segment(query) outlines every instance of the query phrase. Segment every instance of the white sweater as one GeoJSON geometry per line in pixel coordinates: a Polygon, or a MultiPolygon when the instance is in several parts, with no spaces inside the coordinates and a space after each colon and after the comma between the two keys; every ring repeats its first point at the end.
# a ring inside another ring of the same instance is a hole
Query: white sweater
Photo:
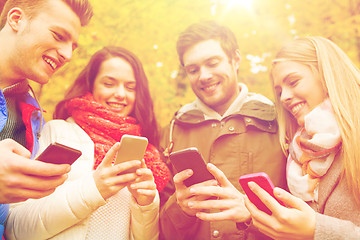
{"type": "MultiPolygon", "coordinates": [[[[10,212],[7,220],[5,233],[6,239],[20,239],[32,240],[51,239],[78,240],[87,239],[87,235],[89,227],[89,219],[98,208],[105,205],[106,201],[103,199],[96,186],[93,178],[94,150],[94,144],[88,135],[76,124],[71,117],[67,121],[59,120],[53,120],[48,122],[44,127],[40,141],[40,146],[39,153],[43,151],[51,142],[57,142],[78,149],[82,151],[82,156],[73,164],[67,180],[63,185],[59,186],[53,194],[41,199],[33,199],[20,203],[10,205],[10,212]]],[[[159,198],[158,193],[153,203],[147,206],[139,206],[126,188],[124,188],[117,194],[122,194],[130,200],[119,209],[122,221],[111,214],[106,217],[106,222],[102,223],[105,226],[123,227],[122,231],[128,233],[126,237],[112,236],[112,239],[158,239],[159,198]]],[[[109,238],[104,236],[104,239],[108,240],[109,238]]]]}

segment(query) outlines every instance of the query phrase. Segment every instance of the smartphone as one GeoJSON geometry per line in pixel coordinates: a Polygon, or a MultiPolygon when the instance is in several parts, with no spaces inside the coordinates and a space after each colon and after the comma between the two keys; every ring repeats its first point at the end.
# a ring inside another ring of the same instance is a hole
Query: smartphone
{"type": "Polygon", "coordinates": [[[244,175],[239,178],[239,182],[245,193],[249,199],[253,204],[257,206],[258,209],[263,211],[270,215],[272,214],[271,210],[263,203],[257,195],[252,192],[248,186],[248,182],[254,182],[256,183],[267,192],[274,198],[282,205],[284,205],[280,200],[276,199],[273,193],[274,186],[271,180],[267,174],[263,172],[258,172],[260,173],[256,173],[244,175]]]}
{"type": "Polygon", "coordinates": [[[81,155],[82,153],[81,151],[62,144],[56,142],[49,145],[36,159],[44,162],[56,164],[70,164],[70,165],[76,161],[81,155]]]}
{"type": "MultiPolygon", "coordinates": [[[[124,162],[132,160],[142,160],[144,156],[148,143],[148,139],[145,137],[130,135],[126,134],[122,136],[120,143],[120,147],[118,151],[116,159],[114,164],[118,164],[124,162]]],[[[132,168],[130,169],[123,172],[124,173],[128,173],[136,171],[137,168],[132,168]]]]}
{"type": "Polygon", "coordinates": [[[180,172],[186,169],[193,169],[193,175],[184,181],[184,184],[188,187],[195,184],[209,180],[214,179],[213,175],[209,172],[204,161],[202,156],[196,147],[191,147],[174,152],[170,154],[170,160],[173,165],[178,172],[180,172]]]}

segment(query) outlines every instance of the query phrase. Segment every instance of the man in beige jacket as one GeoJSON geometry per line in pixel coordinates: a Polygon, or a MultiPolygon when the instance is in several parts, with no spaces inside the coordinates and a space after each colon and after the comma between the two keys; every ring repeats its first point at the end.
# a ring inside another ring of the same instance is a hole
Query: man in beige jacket
{"type": "Polygon", "coordinates": [[[243,223],[250,221],[250,215],[244,204],[244,198],[238,180],[241,175],[257,172],[266,172],[270,177],[276,186],[286,187],[285,172],[286,159],[282,152],[278,139],[276,117],[273,103],[262,95],[249,92],[245,84],[239,83],[237,74],[241,63],[240,53],[235,36],[230,29],[213,22],[200,22],[192,25],[180,34],[177,43],[178,54],[197,99],[193,102],[182,107],[176,114],[168,130],[163,136],[166,157],[172,152],[189,147],[196,147],[202,155],[210,171],[217,179],[204,182],[188,187],[182,182],[193,174],[192,170],[187,170],[177,173],[174,177],[175,193],[169,185],[168,192],[171,196],[162,207],[160,215],[161,239],[267,239],[264,235],[260,234],[257,230],[243,223]]]}

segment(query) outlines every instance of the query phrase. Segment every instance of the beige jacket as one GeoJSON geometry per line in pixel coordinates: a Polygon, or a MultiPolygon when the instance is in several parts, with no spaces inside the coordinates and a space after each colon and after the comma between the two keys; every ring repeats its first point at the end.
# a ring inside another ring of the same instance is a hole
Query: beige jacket
{"type": "MultiPolygon", "coordinates": [[[[217,114],[198,100],[180,109],[174,119],[174,124],[172,128],[172,137],[169,137],[170,131],[165,132],[163,146],[169,146],[169,139],[173,139],[173,152],[188,147],[197,147],[206,161],[212,163],[222,170],[234,186],[241,190],[238,180],[241,175],[257,172],[266,172],[270,177],[276,186],[286,188],[285,170],[286,159],[281,150],[278,138],[274,106],[269,100],[258,94],[248,93],[246,86],[241,84],[241,93],[223,116],[217,114]]],[[[160,238],[169,240],[182,239],[195,239],[199,240],[218,239],[266,239],[266,237],[253,229],[245,232],[237,229],[235,223],[230,221],[206,222],[186,215],[176,203],[176,199],[173,194],[161,209],[160,218],[160,238]]],[[[172,194],[173,190],[169,185],[161,194],[162,201],[166,197],[165,193],[172,194]]],[[[170,169],[172,164],[168,163],[170,169]]]]}
{"type": "MultiPolygon", "coordinates": [[[[51,143],[55,141],[81,150],[83,154],[72,166],[68,180],[62,185],[52,194],[47,197],[36,200],[29,200],[20,204],[14,204],[10,206],[10,212],[7,220],[5,233],[6,239],[31,240],[53,239],[74,240],[80,240],[85,239],[87,233],[89,218],[96,209],[106,204],[106,202],[98,191],[92,176],[94,159],[94,145],[89,136],[70,118],[66,121],[60,120],[54,120],[47,123],[44,127],[40,141],[40,153],[51,143]]],[[[139,206],[131,196],[129,205],[124,205],[123,208],[128,208],[131,213],[128,219],[129,235],[126,239],[150,239],[154,240],[158,238],[159,198],[158,195],[152,204],[145,206],[139,206]]],[[[126,188],[120,191],[128,191],[126,188]]],[[[112,239],[118,239],[116,236],[112,239]]]]}

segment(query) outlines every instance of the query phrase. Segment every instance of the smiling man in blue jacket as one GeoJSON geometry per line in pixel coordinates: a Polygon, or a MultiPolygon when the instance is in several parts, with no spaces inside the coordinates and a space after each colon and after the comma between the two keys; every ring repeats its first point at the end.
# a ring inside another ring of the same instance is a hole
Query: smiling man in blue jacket
{"type": "Polygon", "coordinates": [[[9,0],[5,3],[0,20],[0,136],[0,237],[4,232],[3,224],[8,213],[8,203],[24,201],[29,198],[40,198],[50,194],[66,180],[70,166],[65,164],[61,165],[50,164],[32,160],[38,149],[38,140],[43,123],[42,111],[28,83],[29,80],[42,84],[46,84],[51,76],[61,67],[71,59],[73,51],[76,47],[81,27],[87,24],[93,15],[91,6],[87,0],[9,0]]]}

